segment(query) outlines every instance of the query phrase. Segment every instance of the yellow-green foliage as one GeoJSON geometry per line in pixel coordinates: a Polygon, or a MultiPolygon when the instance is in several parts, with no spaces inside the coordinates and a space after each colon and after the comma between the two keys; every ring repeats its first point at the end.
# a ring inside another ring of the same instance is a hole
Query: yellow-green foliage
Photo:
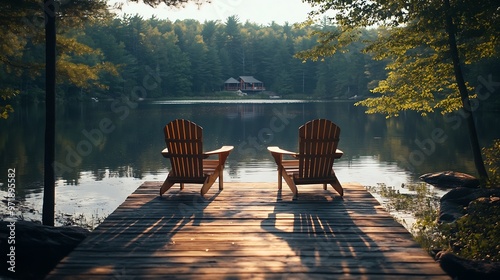
{"type": "Polygon", "coordinates": [[[451,241],[451,249],[458,255],[469,259],[480,260],[500,261],[500,201],[490,201],[490,198],[484,198],[470,204],[468,208],[468,214],[459,219],[456,223],[451,226],[449,234],[452,236],[451,241]]]}
{"type": "Polygon", "coordinates": [[[488,203],[475,201],[469,205],[468,214],[460,218],[452,224],[445,224],[437,222],[438,213],[438,209],[434,209],[428,213],[434,213],[418,219],[413,228],[413,234],[417,242],[424,248],[430,251],[435,250],[446,250],[464,258],[474,260],[481,260],[500,261],[500,202],[492,202],[488,203]]]}
{"type": "MultiPolygon", "coordinates": [[[[462,105],[454,74],[452,62],[445,63],[447,49],[443,42],[447,41],[444,33],[430,33],[426,30],[421,30],[417,24],[410,24],[404,27],[394,28],[381,32],[378,40],[365,50],[374,54],[377,60],[387,59],[391,62],[387,65],[388,74],[387,78],[379,82],[378,86],[371,91],[378,96],[361,101],[355,104],[367,107],[367,113],[381,113],[390,116],[396,116],[402,111],[410,110],[419,112],[423,115],[436,111],[447,113],[458,110],[462,105]]],[[[473,88],[469,86],[468,90],[472,93],[473,88]]]]}
{"type": "MultiPolygon", "coordinates": [[[[451,47],[450,42],[456,42],[461,64],[474,64],[485,58],[499,57],[498,39],[500,33],[498,11],[498,1],[492,0],[462,1],[451,1],[451,7],[447,7],[442,0],[416,1],[376,0],[370,1],[312,0],[304,0],[317,8],[310,13],[311,17],[325,17],[338,25],[337,29],[323,31],[317,45],[306,52],[301,52],[299,57],[313,59],[324,56],[330,56],[356,41],[355,31],[362,27],[378,26],[379,36],[367,42],[365,51],[374,55],[375,59],[388,61],[387,69],[388,73],[387,78],[379,81],[378,86],[372,90],[374,96],[356,104],[367,107],[367,113],[380,113],[395,117],[402,111],[411,110],[419,112],[423,115],[435,111],[446,113],[456,111],[462,107],[455,71],[450,54],[451,47]],[[450,16],[454,25],[453,33],[446,32],[446,20],[450,16]],[[450,41],[451,33],[456,39],[450,41]]],[[[470,98],[474,98],[473,88],[467,83],[470,98]]],[[[474,77],[470,77],[469,82],[474,82],[474,77]]]]}
{"type": "Polygon", "coordinates": [[[485,148],[483,148],[483,153],[485,157],[485,163],[488,167],[489,175],[490,185],[494,186],[498,186],[500,183],[500,139],[496,139],[495,141],[494,139],[492,146],[485,148]]]}
{"type": "MultiPolygon", "coordinates": [[[[25,80],[29,78],[35,79],[43,74],[44,62],[40,61],[39,52],[45,43],[43,6],[43,1],[33,0],[1,0],[0,5],[1,18],[0,41],[0,77],[4,78],[0,84],[0,120],[8,117],[13,108],[11,99],[20,93],[18,86],[19,82],[8,78],[13,77],[25,80]],[[11,76],[5,78],[6,74],[11,76]]],[[[59,84],[63,82],[84,88],[93,85],[100,87],[106,87],[98,81],[103,74],[117,75],[117,66],[105,61],[100,51],[78,41],[74,30],[81,30],[85,22],[101,22],[111,17],[107,7],[107,2],[102,0],[94,1],[58,1],[63,3],[56,4],[57,23],[57,75],[59,84]]]]}
{"type": "Polygon", "coordinates": [[[0,105],[0,118],[7,119],[9,115],[9,113],[13,112],[13,109],[11,105],[7,105],[3,106],[0,105]]]}
{"type": "MultiPolygon", "coordinates": [[[[12,106],[9,104],[0,104],[0,119],[7,119],[10,113],[14,111],[12,106]]],[[[4,101],[9,99],[13,97],[18,94],[19,91],[14,90],[10,89],[0,89],[0,98],[4,101]]]]}

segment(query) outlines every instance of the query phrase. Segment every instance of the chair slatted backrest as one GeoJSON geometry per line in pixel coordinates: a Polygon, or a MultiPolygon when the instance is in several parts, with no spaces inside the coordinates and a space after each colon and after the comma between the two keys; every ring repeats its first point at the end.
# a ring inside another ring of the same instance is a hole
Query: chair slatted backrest
{"type": "Polygon", "coordinates": [[[317,119],[308,122],[299,128],[299,172],[298,177],[303,179],[326,178],[331,176],[335,154],[339,141],[340,129],[337,125],[330,121],[325,119],[317,119]]]}
{"type": "Polygon", "coordinates": [[[184,178],[203,178],[203,149],[202,128],[194,123],[187,120],[177,119],[167,124],[164,129],[165,141],[169,152],[172,171],[175,177],[184,178]]]}

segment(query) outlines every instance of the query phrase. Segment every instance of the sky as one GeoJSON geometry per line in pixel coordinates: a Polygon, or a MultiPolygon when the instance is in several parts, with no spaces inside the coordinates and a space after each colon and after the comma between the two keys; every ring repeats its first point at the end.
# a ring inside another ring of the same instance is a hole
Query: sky
{"type": "Polygon", "coordinates": [[[241,23],[248,21],[259,24],[268,25],[274,21],[278,24],[283,25],[286,21],[290,24],[301,22],[307,19],[308,12],[312,10],[309,4],[301,2],[303,0],[212,0],[212,4],[204,4],[199,7],[194,4],[188,4],[183,8],[168,7],[163,4],[155,8],[149,6],[142,3],[137,3],[126,0],[113,0],[108,3],[119,2],[123,3],[122,11],[116,12],[121,15],[125,13],[133,15],[138,14],[146,19],[154,15],[160,19],[168,19],[174,21],[178,19],[195,19],[201,22],[212,20],[219,20],[224,23],[229,16],[236,15],[239,19],[241,23]]]}

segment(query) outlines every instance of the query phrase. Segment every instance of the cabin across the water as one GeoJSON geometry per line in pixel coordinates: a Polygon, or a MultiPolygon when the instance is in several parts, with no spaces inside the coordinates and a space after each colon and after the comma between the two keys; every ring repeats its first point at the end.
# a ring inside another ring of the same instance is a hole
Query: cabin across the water
{"type": "Polygon", "coordinates": [[[264,83],[258,80],[252,76],[241,76],[237,79],[236,79],[232,77],[225,81],[224,86],[224,90],[227,91],[237,91],[239,90],[243,92],[258,92],[263,91],[265,90],[264,83]]]}

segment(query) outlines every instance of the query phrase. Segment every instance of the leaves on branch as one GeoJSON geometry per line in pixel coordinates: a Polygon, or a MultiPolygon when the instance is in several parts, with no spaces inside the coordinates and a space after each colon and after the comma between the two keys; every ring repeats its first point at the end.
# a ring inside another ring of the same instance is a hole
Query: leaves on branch
{"type": "MultiPolygon", "coordinates": [[[[396,116],[403,110],[414,110],[424,114],[438,110],[444,113],[455,111],[461,106],[450,55],[448,37],[445,28],[445,12],[449,12],[453,17],[458,46],[462,61],[466,64],[473,64],[483,59],[499,56],[500,21],[498,1],[488,0],[473,1],[469,0],[454,1],[451,11],[445,11],[442,0],[428,1],[395,1],[379,0],[374,1],[352,0],[306,0],[318,9],[311,13],[311,17],[318,17],[327,14],[338,25],[337,29],[323,31],[319,35],[318,44],[310,49],[299,53],[298,58],[316,60],[321,57],[331,56],[356,41],[355,31],[361,28],[377,27],[380,35],[370,42],[364,51],[373,54],[375,59],[390,61],[387,67],[389,73],[386,79],[381,81],[372,91],[376,96],[357,103],[368,108],[367,113],[383,113],[389,116],[396,116]]],[[[467,88],[472,91],[470,84],[467,88]]]]}

